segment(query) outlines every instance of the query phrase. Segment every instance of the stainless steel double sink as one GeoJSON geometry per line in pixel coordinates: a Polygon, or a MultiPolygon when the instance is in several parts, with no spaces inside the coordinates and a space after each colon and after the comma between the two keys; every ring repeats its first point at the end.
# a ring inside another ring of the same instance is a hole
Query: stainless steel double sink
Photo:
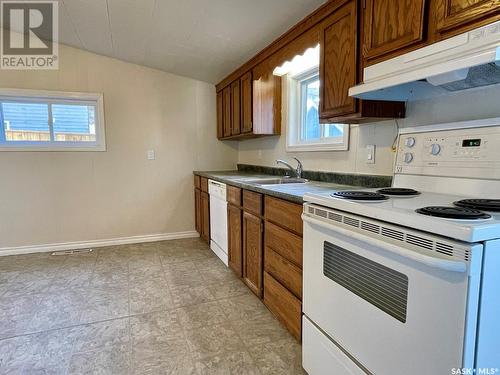
{"type": "Polygon", "coordinates": [[[282,177],[280,178],[267,178],[255,179],[251,180],[251,179],[245,181],[246,183],[258,185],[271,185],[292,184],[303,184],[308,182],[308,180],[301,178],[286,177],[282,177]]]}

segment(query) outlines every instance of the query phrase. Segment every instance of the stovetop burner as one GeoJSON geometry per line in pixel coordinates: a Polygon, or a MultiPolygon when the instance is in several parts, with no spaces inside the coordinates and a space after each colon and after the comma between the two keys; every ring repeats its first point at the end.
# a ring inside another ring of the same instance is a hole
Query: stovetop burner
{"type": "Polygon", "coordinates": [[[418,209],[415,212],[425,215],[437,217],[455,219],[469,220],[486,219],[491,218],[491,216],[478,210],[467,208],[456,207],[440,206],[431,206],[418,209]]]}
{"type": "Polygon", "coordinates": [[[407,188],[384,188],[377,191],[377,192],[381,194],[399,196],[413,196],[418,195],[421,193],[418,191],[413,189],[407,188]]]}
{"type": "Polygon", "coordinates": [[[334,197],[353,200],[374,201],[388,200],[388,197],[379,193],[362,191],[339,191],[330,195],[334,197]]]}
{"type": "Polygon", "coordinates": [[[453,203],[456,205],[456,206],[475,209],[496,212],[500,212],[500,199],[464,199],[453,203]]]}

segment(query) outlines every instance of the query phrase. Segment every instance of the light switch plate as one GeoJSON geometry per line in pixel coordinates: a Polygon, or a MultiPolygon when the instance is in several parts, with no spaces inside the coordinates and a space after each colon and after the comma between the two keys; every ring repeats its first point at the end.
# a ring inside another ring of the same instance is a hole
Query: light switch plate
{"type": "Polygon", "coordinates": [[[367,145],[366,148],[366,160],[367,164],[375,164],[375,145],[367,145]]]}
{"type": "Polygon", "coordinates": [[[147,153],[147,159],[150,160],[155,160],[155,151],[153,150],[148,150],[147,153]]]}

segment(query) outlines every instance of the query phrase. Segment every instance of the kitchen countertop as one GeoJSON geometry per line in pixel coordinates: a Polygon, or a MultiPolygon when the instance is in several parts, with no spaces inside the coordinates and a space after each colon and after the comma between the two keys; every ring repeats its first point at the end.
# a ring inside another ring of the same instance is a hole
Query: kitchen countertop
{"type": "Polygon", "coordinates": [[[252,172],[238,171],[194,171],[193,174],[214,180],[219,182],[238,187],[248,190],[283,199],[301,204],[303,203],[303,197],[306,193],[331,191],[340,190],[358,190],[364,188],[360,186],[346,185],[325,182],[311,181],[304,183],[281,184],[275,185],[261,185],[250,183],[249,180],[268,178],[276,178],[280,176],[252,172]]]}

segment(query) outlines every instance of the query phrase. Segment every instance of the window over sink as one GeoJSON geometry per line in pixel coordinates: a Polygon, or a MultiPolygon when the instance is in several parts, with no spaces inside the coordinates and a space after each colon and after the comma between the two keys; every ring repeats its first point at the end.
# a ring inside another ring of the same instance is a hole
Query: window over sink
{"type": "Polygon", "coordinates": [[[284,109],[287,127],[287,151],[318,151],[347,150],[349,141],[349,125],[333,123],[329,124],[320,124],[319,119],[320,88],[319,69],[319,46],[309,49],[302,55],[298,55],[292,60],[275,69],[274,75],[286,76],[284,91],[287,99],[284,103],[284,109]]]}

